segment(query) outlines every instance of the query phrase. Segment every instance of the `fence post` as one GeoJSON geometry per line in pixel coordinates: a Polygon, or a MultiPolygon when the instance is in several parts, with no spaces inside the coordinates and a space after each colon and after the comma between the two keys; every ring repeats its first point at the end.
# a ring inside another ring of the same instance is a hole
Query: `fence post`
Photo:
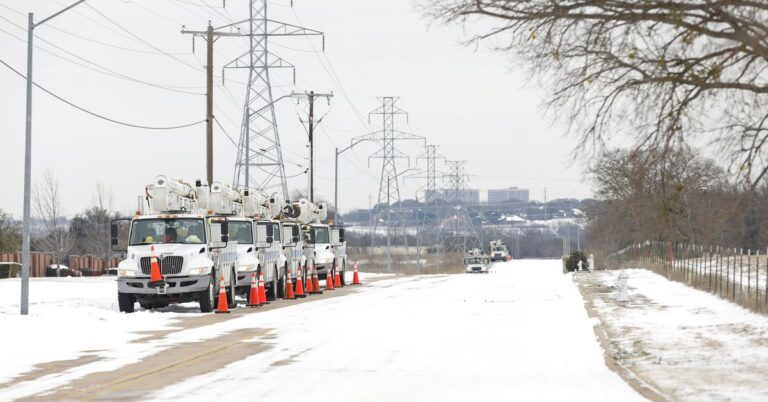
{"type": "Polygon", "coordinates": [[[712,247],[710,244],[707,257],[707,265],[708,285],[708,289],[711,293],[713,289],[712,286],[712,247]]]}
{"type": "Polygon", "coordinates": [[[751,296],[751,249],[748,249],[748,255],[747,265],[748,269],[747,282],[747,293],[748,297],[751,296]]]}
{"type": "MultiPolygon", "coordinates": [[[[760,249],[756,250],[756,273],[755,277],[756,287],[756,292],[755,290],[756,297],[755,302],[756,300],[756,308],[760,307],[759,306],[760,297],[759,296],[760,292],[759,285],[759,272],[760,262],[759,264],[760,257],[759,250],[760,249]]],[[[758,311],[762,311],[762,309],[758,309],[758,311]]]]}

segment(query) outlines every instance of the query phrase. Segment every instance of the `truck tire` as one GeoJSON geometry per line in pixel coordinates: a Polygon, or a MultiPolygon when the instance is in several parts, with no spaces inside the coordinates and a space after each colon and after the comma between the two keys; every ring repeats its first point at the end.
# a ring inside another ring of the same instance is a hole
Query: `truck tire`
{"type": "MultiPolygon", "coordinates": [[[[287,276],[284,275],[281,279],[278,279],[277,286],[276,299],[284,299],[285,297],[285,287],[287,280],[287,276]]],[[[275,271],[276,275],[279,271],[276,266],[275,271]]]]}
{"type": "Polygon", "coordinates": [[[346,286],[345,278],[346,268],[346,259],[342,260],[340,276],[340,282],[342,287],[346,286]]]}
{"type": "Polygon", "coordinates": [[[235,298],[236,292],[236,284],[237,278],[235,269],[233,268],[230,274],[230,283],[227,292],[227,298],[228,308],[233,309],[237,307],[235,298]]]}
{"type": "Polygon", "coordinates": [[[215,306],[215,277],[216,279],[215,273],[212,273],[210,282],[207,289],[200,292],[198,297],[200,309],[202,313],[207,313],[212,312],[215,306]]]}
{"type": "Polygon", "coordinates": [[[266,293],[267,301],[276,301],[278,294],[279,290],[278,271],[276,265],[273,269],[273,274],[271,284],[271,289],[267,289],[266,293]]]}
{"type": "Polygon", "coordinates": [[[122,293],[118,292],[118,296],[119,312],[132,313],[134,312],[134,306],[135,302],[133,296],[130,294],[122,293]]]}

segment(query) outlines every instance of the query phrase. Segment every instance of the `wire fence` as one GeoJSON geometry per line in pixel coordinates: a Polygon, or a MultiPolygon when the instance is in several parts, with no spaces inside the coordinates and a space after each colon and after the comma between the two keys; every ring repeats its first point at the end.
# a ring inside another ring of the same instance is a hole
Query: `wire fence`
{"type": "Polygon", "coordinates": [[[719,296],[754,311],[764,314],[768,313],[768,249],[762,256],[759,250],[755,250],[659,241],[647,241],[640,243],[636,243],[607,256],[605,266],[610,269],[638,266],[649,269],[670,279],[719,296]]]}

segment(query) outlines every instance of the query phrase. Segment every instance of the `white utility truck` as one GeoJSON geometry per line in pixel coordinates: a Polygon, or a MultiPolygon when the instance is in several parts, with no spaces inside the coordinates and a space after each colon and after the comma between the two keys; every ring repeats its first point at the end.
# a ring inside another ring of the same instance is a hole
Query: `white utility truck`
{"type": "Polygon", "coordinates": [[[488,256],[482,250],[478,249],[473,249],[468,251],[466,255],[464,260],[465,268],[465,273],[489,273],[489,264],[490,264],[488,256]]]}
{"type": "Polygon", "coordinates": [[[304,254],[304,241],[301,235],[301,225],[294,220],[285,217],[293,214],[293,208],[290,203],[286,203],[283,208],[282,221],[282,225],[283,255],[286,260],[287,265],[286,270],[295,285],[299,272],[299,267],[301,267],[302,285],[306,286],[308,275],[305,265],[307,260],[304,254]]]}
{"type": "MultiPolygon", "coordinates": [[[[282,254],[283,249],[280,222],[274,218],[280,216],[280,209],[274,195],[269,196],[257,190],[244,188],[241,192],[243,199],[243,216],[253,222],[254,228],[252,234],[252,250],[257,260],[255,271],[257,275],[262,274],[265,282],[267,300],[272,301],[284,296],[285,284],[285,271],[286,261],[282,254]]],[[[250,298],[250,285],[252,269],[238,272],[237,282],[238,292],[250,298]]]]}
{"type": "Polygon", "coordinates": [[[119,248],[121,236],[125,245],[123,249],[127,257],[118,264],[118,300],[120,312],[134,312],[135,301],[145,308],[163,307],[174,302],[198,302],[202,312],[210,312],[216,307],[217,295],[223,277],[229,306],[234,307],[235,286],[232,286],[238,264],[236,244],[228,241],[229,222],[226,216],[218,215],[200,206],[208,203],[209,189],[207,183],[198,181],[194,187],[188,183],[159,176],[144,189],[148,206],[148,214],[137,213],[133,218],[113,221],[111,231],[113,249],[119,248]],[[162,280],[150,281],[152,257],[156,257],[162,280]],[[127,236],[120,234],[120,221],[128,224],[127,236]]]}
{"type": "Polygon", "coordinates": [[[329,274],[332,281],[336,266],[340,268],[340,273],[344,273],[346,268],[346,245],[344,239],[344,233],[342,228],[333,228],[324,222],[327,218],[327,207],[325,203],[315,204],[305,199],[300,199],[299,201],[292,203],[284,208],[284,222],[294,222],[300,224],[304,243],[303,247],[305,259],[310,273],[317,272],[319,279],[325,279],[329,274]]]}
{"type": "Polygon", "coordinates": [[[507,261],[509,255],[508,250],[506,246],[501,239],[495,240],[490,241],[490,257],[492,262],[501,261],[507,261]]]}

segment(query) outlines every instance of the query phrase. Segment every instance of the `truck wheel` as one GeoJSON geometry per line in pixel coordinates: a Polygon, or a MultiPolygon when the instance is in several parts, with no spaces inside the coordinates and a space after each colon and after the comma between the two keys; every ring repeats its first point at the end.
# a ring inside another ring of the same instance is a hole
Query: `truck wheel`
{"type": "Polygon", "coordinates": [[[340,282],[342,287],[344,287],[346,284],[345,280],[346,266],[346,260],[342,260],[340,276],[340,282]]]}
{"type": "Polygon", "coordinates": [[[227,292],[227,297],[228,307],[231,309],[236,308],[237,306],[235,298],[236,290],[236,283],[237,279],[236,272],[233,268],[230,275],[230,284],[229,288],[227,292]]]}
{"type": "Polygon", "coordinates": [[[134,312],[134,306],[135,302],[132,295],[118,292],[118,296],[119,312],[132,313],[134,312]]]}
{"type": "Polygon", "coordinates": [[[212,312],[214,308],[215,296],[215,274],[212,273],[210,281],[207,289],[200,292],[198,297],[200,309],[202,313],[207,313],[212,312]]]}
{"type": "MultiPolygon", "coordinates": [[[[283,275],[282,279],[278,279],[277,284],[276,300],[277,299],[284,299],[285,297],[285,285],[287,281],[287,277],[283,275]]],[[[277,276],[278,272],[279,272],[276,266],[275,269],[275,275],[277,276]]]]}
{"type": "Polygon", "coordinates": [[[271,284],[271,289],[267,289],[266,295],[267,297],[267,301],[276,301],[278,296],[279,288],[278,271],[276,267],[273,267],[273,274],[271,284]]]}

